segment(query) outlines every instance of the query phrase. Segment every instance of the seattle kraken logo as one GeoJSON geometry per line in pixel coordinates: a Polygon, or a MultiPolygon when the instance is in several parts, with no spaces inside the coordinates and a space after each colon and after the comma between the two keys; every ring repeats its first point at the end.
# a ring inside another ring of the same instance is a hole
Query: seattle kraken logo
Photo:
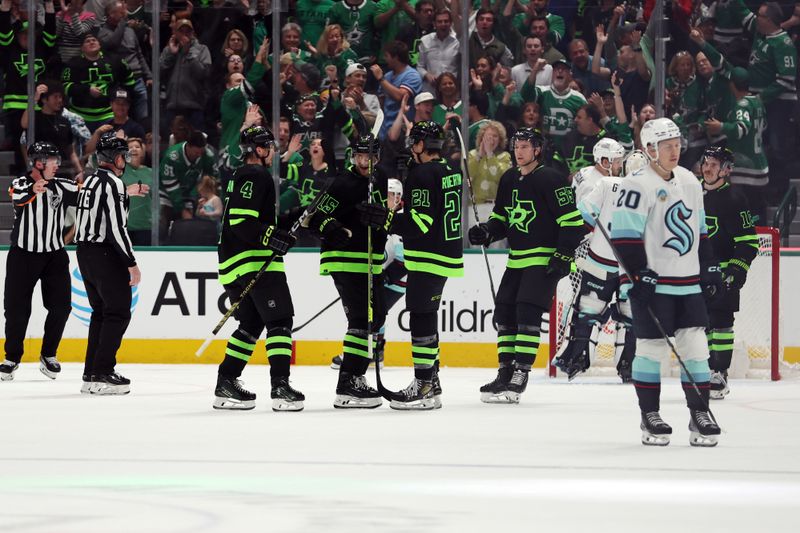
{"type": "Polygon", "coordinates": [[[673,237],[664,242],[664,246],[673,249],[678,252],[680,256],[687,254],[692,248],[694,241],[694,234],[687,221],[693,212],[680,200],[671,206],[667,211],[665,218],[666,227],[672,233],[673,237]]]}

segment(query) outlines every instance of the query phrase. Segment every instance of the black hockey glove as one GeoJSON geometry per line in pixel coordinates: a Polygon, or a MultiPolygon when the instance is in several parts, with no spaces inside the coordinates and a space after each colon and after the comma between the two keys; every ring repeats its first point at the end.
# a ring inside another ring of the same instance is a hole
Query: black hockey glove
{"type": "Polygon", "coordinates": [[[573,257],[556,251],[549,261],[546,268],[545,275],[548,276],[554,276],[560,279],[570,274],[573,257]]]}
{"type": "Polygon", "coordinates": [[[655,293],[658,282],[658,274],[650,269],[642,269],[635,274],[632,279],[633,287],[629,290],[628,294],[630,298],[635,299],[643,305],[648,305],[655,293]]]}
{"type": "Polygon", "coordinates": [[[720,266],[716,263],[705,266],[701,266],[700,280],[701,288],[705,297],[708,299],[712,299],[721,296],[724,287],[722,273],[720,266]]]}
{"type": "Polygon", "coordinates": [[[344,248],[349,243],[352,233],[344,226],[335,219],[331,217],[324,221],[320,227],[320,232],[322,237],[329,246],[339,249],[344,248]]]}
{"type": "Polygon", "coordinates": [[[285,255],[288,251],[296,243],[296,237],[287,231],[271,225],[266,231],[262,239],[262,243],[267,249],[272,250],[275,254],[280,256],[285,255]]]}
{"type": "Polygon", "coordinates": [[[360,221],[362,225],[376,229],[384,230],[388,232],[394,216],[394,212],[382,205],[374,203],[364,202],[355,206],[360,213],[360,221]]]}
{"type": "Polygon", "coordinates": [[[492,237],[487,223],[479,223],[468,230],[468,237],[469,241],[472,245],[489,246],[492,242],[492,237]]]}
{"type": "Polygon", "coordinates": [[[747,270],[739,264],[736,260],[731,260],[723,272],[723,282],[726,290],[741,290],[746,282],[747,274],[747,270]]]}

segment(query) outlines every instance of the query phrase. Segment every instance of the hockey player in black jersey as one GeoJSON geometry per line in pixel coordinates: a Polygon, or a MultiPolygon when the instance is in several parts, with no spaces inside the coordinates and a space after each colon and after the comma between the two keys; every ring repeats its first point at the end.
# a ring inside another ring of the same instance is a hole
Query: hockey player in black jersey
{"type": "Polygon", "coordinates": [[[472,244],[485,245],[504,238],[508,239],[510,249],[508,263],[497,293],[494,319],[498,329],[498,349],[499,369],[496,379],[481,388],[481,400],[488,403],[519,403],[520,394],[525,391],[529,374],[539,346],[542,314],[548,311],[559,280],[569,274],[575,250],[584,234],[582,217],[575,204],[574,192],[563,174],[541,164],[543,140],[539,132],[529,128],[522,128],[515,133],[512,146],[517,166],[505,172],[500,180],[494,210],[488,222],[471,227],[468,238],[472,244]]]}
{"type": "MultiPolygon", "coordinates": [[[[348,323],[348,328],[343,341],[343,356],[338,378],[334,408],[375,408],[383,404],[380,394],[366,382],[365,374],[370,362],[368,347],[368,253],[372,254],[373,287],[382,287],[382,271],[383,253],[387,235],[385,230],[372,232],[370,251],[367,244],[367,227],[361,223],[361,204],[367,200],[370,179],[374,179],[372,204],[386,211],[387,179],[377,167],[381,144],[370,134],[361,137],[354,143],[352,167],[339,175],[323,197],[316,213],[312,216],[309,227],[322,237],[320,271],[321,275],[330,275],[341,298],[348,323]]],[[[373,331],[377,332],[383,324],[386,314],[382,290],[375,290],[373,300],[373,331]]]]}
{"type": "Polygon", "coordinates": [[[274,152],[274,137],[267,128],[252,125],[241,133],[241,146],[246,165],[238,169],[227,185],[226,201],[218,250],[219,262],[219,278],[231,302],[238,301],[245,287],[269,259],[269,266],[241,303],[234,314],[240,325],[228,341],[224,359],[219,367],[213,407],[217,409],[254,409],[256,395],[244,389],[239,379],[255,348],[257,340],[266,327],[266,346],[270,367],[272,408],[276,411],[298,411],[303,409],[304,395],[290,386],[289,381],[292,340],[293,305],[284,270],[283,256],[295,242],[293,234],[277,227],[275,192],[271,175],[268,171],[274,152]]]}
{"type": "Polygon", "coordinates": [[[707,333],[710,354],[709,363],[711,369],[710,394],[711,399],[723,399],[729,392],[727,373],[731,363],[734,341],[734,313],[739,310],[739,293],[745,283],[750,264],[758,253],[759,241],[755,229],[755,221],[749,209],[746,197],[736,190],[727,180],[733,168],[734,160],[733,153],[725,148],[710,147],[705,150],[701,163],[703,179],[704,203],[708,235],[716,258],[723,273],[723,290],[714,294],[705,294],[709,318],[707,333]]]}
{"type": "Polygon", "coordinates": [[[406,307],[410,314],[414,379],[408,387],[398,392],[391,400],[390,407],[401,410],[428,410],[441,407],[441,389],[438,373],[439,345],[437,314],[445,284],[448,278],[463,276],[463,254],[461,217],[462,175],[448,165],[441,155],[444,142],[444,132],[441,126],[431,120],[414,123],[407,139],[407,146],[412,154],[413,162],[404,186],[404,212],[394,215],[383,207],[363,205],[364,221],[375,228],[390,227],[390,232],[403,237],[405,265],[408,272],[406,294],[406,307]]]}

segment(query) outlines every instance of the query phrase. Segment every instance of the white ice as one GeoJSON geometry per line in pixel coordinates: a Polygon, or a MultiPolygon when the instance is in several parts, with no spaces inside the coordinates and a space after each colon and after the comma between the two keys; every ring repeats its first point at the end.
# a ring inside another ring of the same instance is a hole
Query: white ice
{"type": "MultiPolygon", "coordinates": [[[[332,409],[336,372],[322,367],[293,367],[292,384],[307,395],[306,410],[299,413],[271,412],[266,366],[248,366],[242,378],[259,396],[254,412],[223,412],[211,410],[215,370],[214,366],[122,365],[117,369],[132,379],[132,394],[118,398],[79,395],[81,366],[69,363],[55,382],[45,379],[34,364],[23,364],[12,382],[0,382],[2,421],[0,439],[0,532],[113,532],[439,532],[572,531],[797,532],[800,528],[800,382],[734,381],[729,398],[711,405],[725,431],[717,448],[699,449],[688,446],[687,412],[678,380],[664,381],[661,415],[675,428],[671,444],[665,448],[642,447],[634,389],[600,378],[571,383],[548,380],[539,371],[518,406],[481,404],[477,388],[494,376],[491,369],[442,369],[444,409],[433,412],[394,412],[386,405],[374,411],[342,411],[332,409]]],[[[411,368],[386,368],[385,381],[390,388],[403,388],[411,378],[411,368]]]]}

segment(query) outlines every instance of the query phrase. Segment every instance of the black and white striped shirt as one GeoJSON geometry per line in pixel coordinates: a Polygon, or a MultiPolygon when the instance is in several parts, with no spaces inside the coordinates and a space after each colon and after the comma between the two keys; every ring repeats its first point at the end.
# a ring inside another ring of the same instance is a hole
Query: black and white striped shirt
{"type": "Polygon", "coordinates": [[[121,179],[112,172],[106,169],[99,169],[87,177],[80,191],[78,198],[75,241],[79,245],[88,243],[95,244],[107,244],[114,247],[128,267],[136,265],[131,242],[127,230],[127,222],[129,199],[125,186],[121,179]]]}
{"type": "Polygon", "coordinates": [[[11,236],[11,244],[27,251],[40,253],[57,251],[64,247],[63,237],[65,214],[67,207],[76,205],[78,193],[78,185],[70,180],[55,178],[50,180],[44,192],[36,194],[33,189],[35,181],[29,174],[13,180],[9,193],[12,199],[15,218],[11,236]]]}

